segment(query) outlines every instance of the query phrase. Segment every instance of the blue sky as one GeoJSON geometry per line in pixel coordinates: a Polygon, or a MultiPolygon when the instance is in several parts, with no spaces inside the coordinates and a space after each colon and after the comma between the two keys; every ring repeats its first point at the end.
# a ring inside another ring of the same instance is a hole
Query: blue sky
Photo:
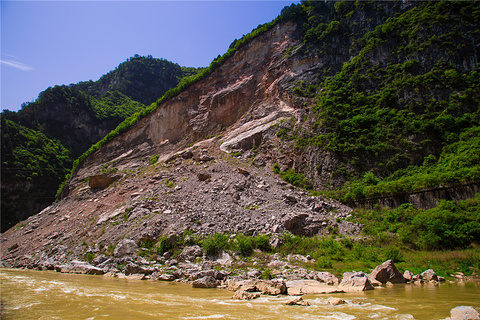
{"type": "Polygon", "coordinates": [[[180,65],[196,67],[207,66],[217,55],[225,53],[233,40],[241,37],[259,25],[273,20],[285,5],[290,5],[293,1],[113,1],[1,1],[1,109],[18,110],[23,102],[34,101],[40,92],[50,86],[96,80],[135,54],[148,55],[158,58],[164,58],[180,65]]]}

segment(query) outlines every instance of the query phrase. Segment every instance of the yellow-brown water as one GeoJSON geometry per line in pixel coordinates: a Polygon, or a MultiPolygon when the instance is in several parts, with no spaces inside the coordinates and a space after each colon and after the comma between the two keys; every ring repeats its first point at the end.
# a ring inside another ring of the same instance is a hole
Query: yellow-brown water
{"type": "Polygon", "coordinates": [[[231,300],[232,292],[219,289],[193,289],[190,285],[170,282],[150,281],[136,281],[98,276],[78,275],[24,270],[0,269],[2,310],[2,319],[243,319],[384,319],[442,319],[447,317],[451,308],[461,305],[470,305],[480,308],[480,283],[456,284],[445,284],[437,286],[396,285],[392,287],[352,294],[314,295],[304,296],[312,305],[308,307],[294,306],[286,306],[285,302],[291,297],[263,297],[250,301],[231,300]],[[326,303],[330,297],[339,297],[349,302],[345,305],[331,306],[326,303]]]}

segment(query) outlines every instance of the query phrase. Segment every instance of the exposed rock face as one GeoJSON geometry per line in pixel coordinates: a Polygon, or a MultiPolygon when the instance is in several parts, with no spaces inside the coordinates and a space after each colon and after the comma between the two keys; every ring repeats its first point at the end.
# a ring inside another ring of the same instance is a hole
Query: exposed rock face
{"type": "Polygon", "coordinates": [[[404,277],[398,270],[391,259],[383,263],[375,268],[370,275],[374,279],[382,283],[390,282],[393,283],[404,283],[407,281],[404,277]]]}

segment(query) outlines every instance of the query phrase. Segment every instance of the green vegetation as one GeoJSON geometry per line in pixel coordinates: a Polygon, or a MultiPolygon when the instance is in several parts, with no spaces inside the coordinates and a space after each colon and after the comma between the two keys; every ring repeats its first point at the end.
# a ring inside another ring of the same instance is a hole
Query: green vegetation
{"type": "Polygon", "coordinates": [[[478,181],[480,177],[479,145],[480,111],[480,78],[476,64],[466,62],[475,50],[474,44],[480,37],[480,8],[475,2],[424,2],[404,12],[397,8],[398,15],[389,17],[380,11],[398,4],[390,3],[377,7],[373,2],[336,2],[334,6],[319,2],[307,1],[300,7],[295,7],[296,20],[303,23],[305,50],[315,51],[321,58],[328,59],[337,49],[328,48],[333,43],[344,43],[343,51],[355,53],[353,59],[347,59],[318,76],[317,80],[311,83],[301,82],[292,91],[301,97],[311,97],[314,101],[308,118],[313,124],[311,130],[282,127],[276,135],[286,140],[294,140],[297,149],[318,148],[329,152],[340,162],[332,174],[332,179],[344,178],[347,182],[341,190],[330,191],[326,194],[343,201],[388,194],[406,192],[469,181],[478,181]],[[384,22],[378,26],[358,25],[358,15],[371,16],[376,13],[384,16],[384,22]]]}
{"type": "Polygon", "coordinates": [[[302,173],[297,173],[290,169],[286,171],[281,171],[279,166],[277,165],[279,164],[275,164],[274,163],[273,168],[274,173],[278,174],[281,176],[283,180],[295,186],[308,190],[312,190],[313,188],[313,184],[304,177],[302,173]]]}

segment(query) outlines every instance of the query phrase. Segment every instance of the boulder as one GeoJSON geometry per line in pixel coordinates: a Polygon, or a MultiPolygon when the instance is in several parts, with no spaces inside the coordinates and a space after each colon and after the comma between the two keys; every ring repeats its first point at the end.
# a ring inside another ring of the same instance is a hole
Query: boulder
{"type": "Polygon", "coordinates": [[[205,181],[211,178],[211,174],[210,174],[207,172],[201,172],[197,174],[197,177],[199,181],[205,181]]]}
{"type": "Polygon", "coordinates": [[[255,285],[258,291],[259,291],[263,294],[270,295],[274,295],[285,294],[286,292],[286,287],[284,282],[278,281],[258,280],[255,285]]]}
{"type": "Polygon", "coordinates": [[[338,287],[341,290],[345,292],[355,292],[360,291],[373,290],[374,288],[368,279],[365,273],[361,272],[354,272],[350,273],[346,272],[348,273],[344,273],[342,281],[338,287]]]}
{"type": "Polygon", "coordinates": [[[453,320],[476,320],[480,319],[480,314],[476,309],[471,306],[460,306],[453,308],[450,312],[450,318],[446,318],[448,319],[453,320]]]}
{"type": "Polygon", "coordinates": [[[428,269],[420,274],[421,278],[424,282],[428,282],[433,281],[438,282],[439,280],[437,275],[432,269],[428,269]]]}
{"type": "Polygon", "coordinates": [[[403,275],[403,276],[406,280],[407,281],[409,282],[413,280],[414,275],[411,271],[407,270],[406,270],[403,275]]]}
{"type": "Polygon", "coordinates": [[[384,284],[387,282],[396,283],[404,283],[407,281],[402,274],[398,270],[394,264],[392,260],[388,260],[383,263],[375,268],[370,275],[374,279],[384,284]]]}
{"type": "Polygon", "coordinates": [[[258,292],[248,292],[241,290],[237,290],[233,296],[232,299],[243,300],[251,300],[260,297],[261,294],[258,292]]]}
{"type": "Polygon", "coordinates": [[[175,280],[175,276],[171,274],[162,274],[158,276],[158,280],[165,281],[171,281],[175,280]]]}
{"type": "Polygon", "coordinates": [[[247,272],[247,277],[252,278],[258,278],[260,277],[262,273],[258,270],[257,269],[253,269],[253,270],[247,272]]]}
{"type": "Polygon", "coordinates": [[[123,269],[122,267],[122,272],[126,274],[126,275],[135,274],[150,274],[154,272],[156,270],[153,268],[145,268],[136,264],[132,262],[129,262],[123,269]]]}
{"type": "Polygon", "coordinates": [[[134,240],[129,239],[125,239],[116,245],[114,252],[114,257],[117,257],[116,258],[125,256],[130,255],[135,255],[139,249],[137,244],[136,244],[134,240]]]}
{"type": "Polygon", "coordinates": [[[87,262],[75,260],[74,260],[70,262],[70,264],[65,266],[61,266],[61,272],[64,273],[75,273],[86,274],[99,275],[103,275],[104,273],[103,269],[95,267],[87,262]]]}
{"type": "Polygon", "coordinates": [[[113,176],[109,176],[102,174],[98,174],[100,175],[94,175],[89,178],[89,186],[93,189],[104,189],[106,188],[115,181],[121,177],[122,176],[117,175],[113,176]]]}
{"type": "Polygon", "coordinates": [[[331,298],[328,300],[328,304],[333,305],[339,305],[347,303],[344,301],[346,300],[344,300],[340,298],[331,298]]]}
{"type": "Polygon", "coordinates": [[[209,154],[207,150],[201,149],[197,149],[192,151],[192,156],[195,161],[200,161],[205,162],[210,161],[214,159],[214,157],[209,154]]]}
{"type": "Polygon", "coordinates": [[[317,294],[334,293],[343,293],[344,291],[340,288],[328,285],[315,280],[292,280],[292,281],[286,281],[287,293],[289,295],[317,294]]]}
{"type": "Polygon", "coordinates": [[[192,287],[195,288],[215,288],[218,286],[218,282],[214,277],[210,276],[206,276],[196,280],[192,283],[192,287]]]}
{"type": "Polygon", "coordinates": [[[200,246],[196,245],[192,245],[194,246],[188,246],[183,249],[179,256],[179,259],[185,261],[194,261],[197,257],[201,257],[203,256],[203,252],[200,246]]]}
{"type": "Polygon", "coordinates": [[[293,298],[288,301],[287,301],[286,305],[295,305],[306,306],[310,306],[310,303],[307,301],[303,300],[303,298],[301,297],[296,297],[294,298],[293,298]]]}

